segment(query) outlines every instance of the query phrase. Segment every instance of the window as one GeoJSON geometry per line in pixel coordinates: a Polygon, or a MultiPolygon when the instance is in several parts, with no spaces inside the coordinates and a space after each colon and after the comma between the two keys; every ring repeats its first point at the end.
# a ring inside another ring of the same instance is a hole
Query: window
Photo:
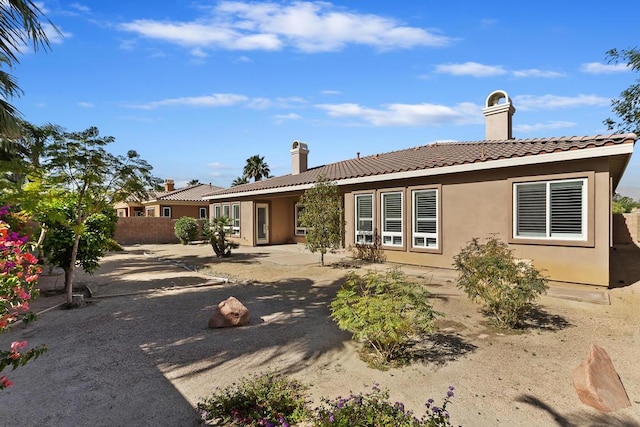
{"type": "Polygon", "coordinates": [[[355,196],[355,243],[373,243],[373,195],[371,194],[361,194],[355,196]]]}
{"type": "Polygon", "coordinates": [[[391,192],[381,194],[382,214],[382,232],[381,236],[382,244],[388,246],[402,246],[403,242],[403,200],[401,192],[391,192]]]}
{"type": "Polygon", "coordinates": [[[412,246],[416,248],[438,248],[438,209],[437,190],[418,190],[412,191],[412,221],[413,225],[412,236],[412,246]]]}
{"type": "Polygon", "coordinates": [[[237,236],[241,235],[240,234],[240,204],[233,204],[232,206],[231,204],[232,210],[232,235],[237,236]]]}
{"type": "Polygon", "coordinates": [[[199,218],[202,219],[206,219],[207,217],[207,208],[205,207],[200,207],[199,210],[199,218]]]}
{"type": "Polygon", "coordinates": [[[149,217],[154,217],[155,215],[155,210],[152,206],[151,208],[146,208],[146,216],[149,217]]]}
{"type": "Polygon", "coordinates": [[[230,205],[226,204],[224,205],[222,205],[222,216],[226,217],[227,218],[231,218],[230,213],[230,205]]]}
{"type": "Polygon", "coordinates": [[[123,210],[118,210],[117,212],[117,216],[120,217],[125,217],[126,215],[125,216],[125,211],[123,210]]]}
{"type": "Polygon", "coordinates": [[[163,206],[162,209],[162,216],[165,217],[171,217],[171,207],[165,206],[163,206]]]}
{"type": "Polygon", "coordinates": [[[300,204],[296,204],[295,207],[295,235],[303,236],[307,234],[307,229],[301,225],[300,218],[301,215],[304,210],[304,206],[300,204]]]}
{"type": "Polygon", "coordinates": [[[514,183],[514,237],[521,238],[571,240],[586,240],[586,222],[587,179],[583,178],[529,183],[514,183]]]}
{"type": "Polygon", "coordinates": [[[221,215],[221,209],[220,205],[215,205],[214,208],[214,218],[219,218],[221,215]]]}

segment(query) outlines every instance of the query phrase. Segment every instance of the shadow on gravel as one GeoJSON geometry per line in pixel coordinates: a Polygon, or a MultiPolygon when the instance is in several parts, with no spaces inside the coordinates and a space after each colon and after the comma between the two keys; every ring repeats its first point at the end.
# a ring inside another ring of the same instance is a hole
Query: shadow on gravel
{"type": "Polygon", "coordinates": [[[561,316],[549,313],[539,306],[534,306],[527,316],[523,329],[539,329],[553,331],[561,330],[575,326],[568,321],[568,320],[561,316]]]}
{"type": "Polygon", "coordinates": [[[558,412],[552,407],[536,397],[528,394],[524,394],[515,399],[516,401],[530,405],[540,409],[551,415],[558,426],[567,427],[599,426],[616,427],[640,427],[640,423],[627,415],[599,413],[580,412],[563,415],[558,412]]]}
{"type": "Polygon", "coordinates": [[[478,347],[468,342],[461,335],[437,332],[427,337],[424,341],[417,344],[409,350],[412,358],[417,361],[438,366],[443,366],[448,363],[453,362],[466,355],[475,351],[478,347]]]}

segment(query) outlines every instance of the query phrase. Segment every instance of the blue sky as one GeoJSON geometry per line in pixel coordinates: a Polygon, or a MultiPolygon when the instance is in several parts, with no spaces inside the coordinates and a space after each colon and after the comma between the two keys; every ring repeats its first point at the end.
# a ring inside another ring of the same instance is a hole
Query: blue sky
{"type": "MultiPolygon", "coordinates": [[[[535,1],[446,2],[416,1],[257,2],[184,0],[162,1],[57,1],[37,2],[63,35],[51,34],[51,51],[25,54],[13,71],[25,95],[11,101],[33,124],[55,123],[72,132],[96,125],[103,135],[115,136],[112,152],[119,154],[133,148],[154,167],[155,176],[174,179],[179,187],[191,179],[226,187],[240,174],[247,158],[255,154],[263,155],[275,176],[290,173],[290,149],[293,139],[307,142],[310,167],[355,157],[417,146],[440,140],[476,141],[484,138],[484,120],[481,111],[487,95],[498,88],[507,92],[515,104],[514,137],[525,138],[609,133],[601,121],[612,116],[610,102],[640,76],[626,68],[605,63],[606,50],[638,46],[638,39],[625,16],[635,16],[640,9],[636,0],[608,2],[535,1]]],[[[640,188],[639,146],[620,186],[640,188]]]]}

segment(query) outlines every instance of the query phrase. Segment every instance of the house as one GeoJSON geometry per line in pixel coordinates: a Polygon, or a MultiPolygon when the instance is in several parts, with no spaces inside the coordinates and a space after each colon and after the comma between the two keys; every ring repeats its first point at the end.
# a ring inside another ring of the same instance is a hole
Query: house
{"type": "Polygon", "coordinates": [[[209,218],[209,210],[208,203],[202,200],[202,196],[223,189],[219,187],[209,184],[197,184],[180,189],[175,190],[175,185],[173,179],[166,179],[164,191],[153,191],[149,193],[149,198],[143,201],[135,200],[130,200],[120,203],[115,206],[118,217],[140,216],[153,217],[166,217],[175,219],[185,216],[201,219],[209,218]]]}
{"type": "Polygon", "coordinates": [[[308,169],[309,145],[295,140],[291,146],[292,174],[229,188],[203,197],[210,203],[212,216],[227,215],[234,224],[234,240],[243,245],[279,244],[304,241],[305,230],[300,226],[298,215],[303,207],[298,204],[299,197],[322,176],[334,180],[343,195],[345,228],[344,246],[349,247],[357,242],[372,243],[375,231],[379,235],[387,261],[452,269],[453,258],[470,239],[496,235],[508,244],[518,258],[530,260],[553,281],[599,286],[609,286],[609,252],[613,243],[611,199],[632,154],[636,138],[636,134],[621,134],[528,139],[512,139],[512,117],[516,109],[505,91],[495,91],[488,96],[483,111],[486,123],[486,139],[482,141],[435,143],[408,149],[355,158],[308,169]]]}

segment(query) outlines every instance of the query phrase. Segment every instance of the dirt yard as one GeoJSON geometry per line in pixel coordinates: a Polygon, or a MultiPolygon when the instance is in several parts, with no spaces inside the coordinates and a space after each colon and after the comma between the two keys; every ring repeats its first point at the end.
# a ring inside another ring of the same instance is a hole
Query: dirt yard
{"type": "MultiPolygon", "coordinates": [[[[474,305],[454,286],[455,274],[408,267],[400,268],[431,291],[434,308],[445,315],[438,321],[439,331],[420,347],[419,359],[407,367],[382,371],[372,369],[359,359],[356,344],[329,319],[328,306],[352,264],[332,255],[326,268],[317,265],[318,256],[308,254],[298,246],[238,249],[229,260],[216,260],[209,246],[199,245],[148,245],[127,248],[127,252],[109,255],[95,276],[79,274],[76,281],[93,291],[91,302],[81,309],[46,311],[35,324],[15,327],[0,336],[0,348],[7,348],[13,340],[27,340],[30,346],[46,343],[50,349],[44,356],[9,374],[16,386],[1,392],[0,419],[21,426],[192,426],[196,421],[195,404],[218,386],[225,386],[249,374],[275,369],[308,383],[314,400],[368,390],[375,381],[390,391],[392,400],[402,401],[421,416],[426,398],[441,400],[450,384],[457,388],[449,409],[454,423],[466,426],[640,426],[640,283],[607,291],[611,305],[567,300],[550,296],[543,297],[537,314],[527,330],[507,334],[490,327],[474,305]],[[593,342],[607,350],[627,390],[632,406],[614,414],[603,414],[580,403],[573,388],[570,374],[586,357],[593,342]],[[248,327],[212,330],[206,324],[215,305],[233,295],[250,308],[252,321],[248,327]]],[[[60,301],[59,297],[41,297],[35,306],[41,310],[60,301]]],[[[60,276],[42,276],[43,287],[61,287],[60,276]]]]}

